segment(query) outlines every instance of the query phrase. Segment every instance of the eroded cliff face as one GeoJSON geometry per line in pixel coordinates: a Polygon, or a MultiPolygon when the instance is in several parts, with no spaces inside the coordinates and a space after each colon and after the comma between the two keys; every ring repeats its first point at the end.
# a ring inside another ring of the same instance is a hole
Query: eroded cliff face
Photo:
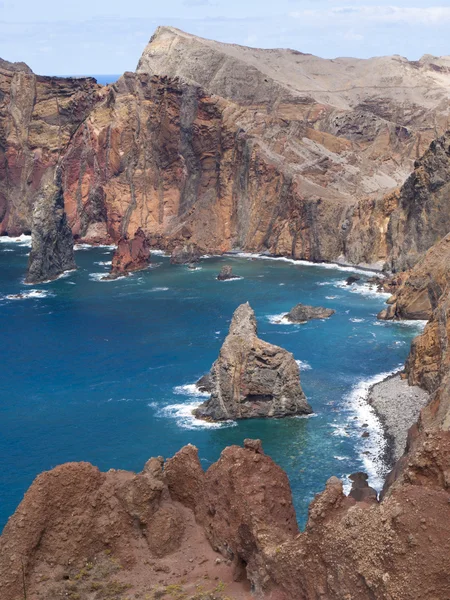
{"type": "Polygon", "coordinates": [[[13,235],[31,231],[33,207],[37,196],[41,190],[46,173],[53,171],[58,161],[62,157],[69,142],[74,133],[86,117],[101,95],[101,87],[96,84],[94,79],[45,77],[34,75],[30,69],[22,63],[10,63],[1,60],[0,65],[0,235],[6,234],[13,235]]]}
{"type": "MultiPolygon", "coordinates": [[[[64,166],[63,189],[68,217],[74,236],[91,242],[116,241],[127,234],[131,238],[138,227],[168,250],[188,242],[206,250],[218,252],[233,249],[270,253],[314,260],[335,260],[382,265],[392,251],[394,224],[406,210],[399,193],[390,191],[401,185],[433,138],[447,128],[450,73],[444,59],[428,57],[414,63],[395,57],[362,61],[347,59],[328,61],[288,50],[258,50],[203,40],[171,28],[159,28],[142,56],[136,73],[126,73],[114,86],[99,87],[90,79],[43,78],[2,62],[0,81],[3,98],[0,108],[2,167],[0,171],[0,232],[14,234],[31,229],[31,211],[45,171],[60,158],[64,166]],[[423,93],[424,89],[433,89],[433,96],[423,93]]],[[[422,248],[441,234],[437,222],[422,248]]]]}
{"type": "Polygon", "coordinates": [[[406,269],[414,266],[427,250],[450,232],[450,213],[449,209],[450,187],[450,131],[432,143],[421,159],[416,162],[414,171],[406,181],[401,190],[397,209],[392,213],[388,230],[388,237],[390,248],[387,264],[390,269],[397,271],[406,269]]]}

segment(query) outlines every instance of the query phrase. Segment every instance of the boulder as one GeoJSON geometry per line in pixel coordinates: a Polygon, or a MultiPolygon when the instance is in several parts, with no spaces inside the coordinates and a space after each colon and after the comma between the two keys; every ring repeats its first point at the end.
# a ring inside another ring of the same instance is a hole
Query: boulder
{"type": "Polygon", "coordinates": [[[232,271],[232,267],[228,265],[226,265],[222,267],[220,272],[217,278],[220,281],[230,280],[234,279],[238,279],[238,276],[234,275],[232,271]]]}
{"type": "Polygon", "coordinates": [[[368,475],[363,472],[358,472],[350,475],[349,478],[352,482],[352,487],[349,496],[353,498],[358,502],[364,501],[365,502],[377,502],[377,491],[373,488],[368,485],[368,475]]]}
{"type": "Polygon", "coordinates": [[[139,227],[132,239],[125,236],[120,239],[112,260],[112,266],[108,278],[115,278],[120,276],[127,275],[131,272],[146,268],[150,262],[150,247],[146,235],[139,227]]]}
{"type": "Polygon", "coordinates": [[[239,306],[234,313],[229,332],[222,347],[218,358],[213,365],[210,373],[211,397],[194,411],[194,415],[199,418],[214,421],[269,417],[282,417],[312,413],[301,387],[299,369],[293,355],[284,349],[257,338],[257,325],[254,312],[248,303],[239,306]]]}
{"type": "Polygon", "coordinates": [[[291,311],[284,317],[289,321],[293,323],[301,323],[306,322],[310,320],[317,319],[322,319],[327,318],[334,314],[335,314],[335,310],[321,307],[316,307],[305,305],[300,303],[291,309],[291,311]]]}
{"type": "Polygon", "coordinates": [[[360,277],[358,276],[356,276],[352,275],[354,276],[349,276],[346,280],[346,284],[349,285],[353,285],[351,284],[358,282],[356,281],[360,281],[360,277]]]}
{"type": "Polygon", "coordinates": [[[200,258],[204,253],[196,244],[188,243],[183,245],[182,244],[175,246],[171,254],[170,262],[173,264],[187,264],[187,265],[199,262],[200,258]]]}

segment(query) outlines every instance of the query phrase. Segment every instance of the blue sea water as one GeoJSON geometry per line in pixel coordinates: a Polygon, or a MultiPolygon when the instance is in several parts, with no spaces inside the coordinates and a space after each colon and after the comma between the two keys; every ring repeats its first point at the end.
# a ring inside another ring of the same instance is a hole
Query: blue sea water
{"type": "Polygon", "coordinates": [[[23,285],[29,242],[11,243],[0,237],[0,457],[0,530],[37,474],[66,461],[90,461],[104,471],[112,467],[140,471],[148,458],[156,455],[171,456],[186,443],[196,444],[204,468],[217,459],[225,445],[242,443],[244,437],[261,438],[265,449],[289,474],[299,521],[303,525],[309,503],[331,475],[343,477],[359,469],[369,471],[373,483],[380,486],[383,473],[381,457],[383,440],[377,420],[362,399],[369,383],[403,364],[418,326],[377,322],[376,316],[385,299],[360,283],[348,288],[344,280],[350,274],[342,269],[247,257],[211,257],[203,260],[197,270],[171,265],[167,257],[154,254],[152,268],[116,281],[100,281],[109,268],[112,248],[82,248],[75,254],[79,269],[52,283],[36,286],[23,285]],[[315,413],[313,417],[276,420],[253,420],[215,425],[194,421],[189,411],[205,398],[199,397],[192,384],[211,367],[226,335],[234,308],[248,300],[256,313],[261,338],[289,349],[300,362],[302,386],[315,413]],[[328,320],[293,326],[277,321],[298,301],[336,309],[336,314],[328,320]],[[230,264],[241,279],[220,283],[215,277],[223,264],[230,264]],[[363,423],[369,424],[370,438],[361,438],[363,423]]]}

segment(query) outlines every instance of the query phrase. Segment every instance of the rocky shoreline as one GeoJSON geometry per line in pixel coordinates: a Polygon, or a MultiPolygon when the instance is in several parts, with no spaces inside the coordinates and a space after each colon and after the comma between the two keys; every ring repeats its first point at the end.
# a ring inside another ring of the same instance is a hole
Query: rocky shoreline
{"type": "Polygon", "coordinates": [[[384,461],[389,470],[393,467],[397,460],[401,458],[405,450],[408,431],[412,425],[416,423],[422,408],[428,403],[430,396],[426,391],[417,386],[410,386],[407,380],[402,378],[401,374],[397,372],[391,375],[382,381],[375,384],[371,387],[366,401],[374,410],[382,425],[386,441],[386,449],[384,455],[384,461]]]}

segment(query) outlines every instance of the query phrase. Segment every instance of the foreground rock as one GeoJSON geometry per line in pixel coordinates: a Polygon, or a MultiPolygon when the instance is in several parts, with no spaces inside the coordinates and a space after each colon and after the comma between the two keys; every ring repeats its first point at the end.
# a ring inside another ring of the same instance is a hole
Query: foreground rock
{"type": "Polygon", "coordinates": [[[120,276],[127,275],[132,272],[147,268],[150,263],[150,246],[146,236],[143,231],[139,228],[132,239],[128,239],[128,237],[124,237],[119,240],[117,248],[113,254],[111,270],[108,278],[112,279],[120,276]]]}
{"type": "Polygon", "coordinates": [[[233,274],[232,267],[227,265],[222,267],[220,272],[217,278],[220,281],[239,279],[239,277],[233,274]]]}
{"type": "Polygon", "coordinates": [[[104,473],[87,463],[70,463],[38,476],[0,538],[0,586],[3,600],[24,598],[24,588],[29,598],[145,598],[150,589],[155,596],[197,598],[199,584],[207,600],[249,600],[253,597],[271,600],[338,600],[354,598],[360,600],[404,600],[445,599],[448,595],[448,573],[450,569],[450,504],[448,500],[448,474],[450,467],[450,434],[436,425],[425,434],[419,429],[411,440],[408,456],[379,504],[364,472],[354,474],[351,495],[344,496],[342,482],[333,476],[311,504],[305,531],[299,534],[287,475],[264,453],[259,440],[246,440],[243,448],[232,446],[225,449],[218,460],[204,473],[195,447],[188,445],[169,460],[150,459],[141,474],[114,470],[104,473]]]}
{"type": "Polygon", "coordinates": [[[66,271],[76,269],[73,248],[74,242],[71,230],[68,225],[64,205],[64,198],[61,180],[61,171],[57,169],[54,178],[49,176],[50,181],[44,186],[36,201],[33,212],[32,239],[32,246],[29,258],[26,283],[40,283],[55,279],[66,271]]]}
{"type": "Polygon", "coordinates": [[[238,307],[234,313],[229,332],[220,351],[219,357],[213,365],[210,374],[211,397],[194,411],[195,416],[202,419],[217,421],[232,419],[240,419],[270,417],[283,417],[312,413],[311,408],[307,402],[300,384],[299,368],[292,354],[277,346],[268,343],[258,338],[256,318],[250,305],[246,303],[238,307]]]}
{"type": "Polygon", "coordinates": [[[170,262],[173,264],[184,264],[191,265],[199,262],[200,258],[205,253],[197,246],[194,244],[189,243],[182,245],[178,245],[172,250],[170,262]]]}
{"type": "Polygon", "coordinates": [[[336,310],[306,305],[300,303],[292,308],[290,312],[285,315],[285,319],[292,323],[302,323],[306,322],[310,320],[319,319],[324,319],[329,317],[334,314],[336,310]]]}

